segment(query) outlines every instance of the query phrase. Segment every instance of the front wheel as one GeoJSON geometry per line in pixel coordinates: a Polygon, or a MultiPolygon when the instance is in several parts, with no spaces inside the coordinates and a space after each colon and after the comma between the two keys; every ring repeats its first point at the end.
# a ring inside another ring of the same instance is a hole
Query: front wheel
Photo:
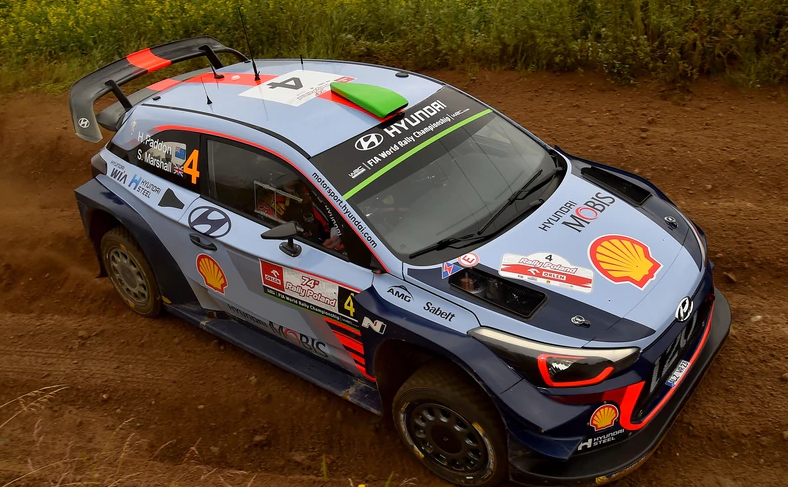
{"type": "Polygon", "coordinates": [[[398,432],[403,441],[425,466],[444,479],[455,484],[485,487],[492,487],[506,478],[508,468],[505,441],[505,428],[498,412],[486,394],[466,375],[446,362],[431,362],[422,367],[407,380],[396,394],[393,404],[394,421],[398,432]]]}
{"type": "Polygon", "coordinates": [[[101,253],[104,266],[116,290],[130,308],[139,314],[146,317],[155,317],[161,312],[161,298],[156,279],[150,265],[138,243],[124,227],[116,227],[105,234],[101,241],[101,253]]]}

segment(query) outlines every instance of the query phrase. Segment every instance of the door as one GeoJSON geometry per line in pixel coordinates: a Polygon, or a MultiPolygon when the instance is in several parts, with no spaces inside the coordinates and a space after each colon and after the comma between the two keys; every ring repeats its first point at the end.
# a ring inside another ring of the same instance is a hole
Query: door
{"type": "Polygon", "coordinates": [[[354,295],[372,286],[372,270],[353,262],[370,263],[370,254],[366,247],[307,180],[287,163],[270,153],[233,141],[207,136],[203,146],[209,181],[208,193],[193,202],[180,221],[182,232],[188,235],[187,252],[191,265],[190,277],[203,287],[208,298],[203,306],[210,306],[210,301],[237,320],[253,325],[262,331],[287,341],[316,356],[339,364],[356,373],[363,371],[364,353],[354,295]],[[296,223],[298,234],[294,241],[302,248],[298,256],[291,256],[279,249],[282,241],[261,239],[261,234],[274,227],[291,221],[296,223]]]}

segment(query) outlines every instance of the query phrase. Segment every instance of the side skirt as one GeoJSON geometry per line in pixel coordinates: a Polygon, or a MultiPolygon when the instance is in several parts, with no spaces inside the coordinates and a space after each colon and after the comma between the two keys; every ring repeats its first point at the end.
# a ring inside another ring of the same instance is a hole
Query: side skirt
{"type": "Polygon", "coordinates": [[[217,317],[214,312],[208,312],[196,306],[172,305],[165,305],[165,309],[172,314],[209,332],[312,383],[329,391],[379,416],[383,415],[382,403],[377,389],[369,385],[361,378],[310,355],[285,342],[256,329],[252,326],[234,320],[217,317]]]}

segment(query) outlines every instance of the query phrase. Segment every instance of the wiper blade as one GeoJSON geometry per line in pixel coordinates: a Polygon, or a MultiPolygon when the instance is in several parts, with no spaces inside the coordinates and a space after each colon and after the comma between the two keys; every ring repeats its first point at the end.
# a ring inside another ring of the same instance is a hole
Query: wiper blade
{"type": "MultiPolygon", "coordinates": [[[[517,191],[513,193],[501,207],[482,227],[476,234],[481,235],[505,210],[515,202],[523,199],[532,194],[541,187],[550,182],[560,169],[557,167],[552,169],[549,177],[534,185],[533,184],[544,171],[540,169],[517,191]]],[[[530,204],[526,211],[531,211],[544,202],[541,200],[536,200],[530,204]]]]}
{"type": "Polygon", "coordinates": [[[456,243],[472,239],[477,239],[481,240],[485,237],[480,237],[473,233],[458,237],[451,237],[440,240],[433,244],[414,252],[409,255],[411,259],[429,252],[436,250],[440,250],[456,243]]]}

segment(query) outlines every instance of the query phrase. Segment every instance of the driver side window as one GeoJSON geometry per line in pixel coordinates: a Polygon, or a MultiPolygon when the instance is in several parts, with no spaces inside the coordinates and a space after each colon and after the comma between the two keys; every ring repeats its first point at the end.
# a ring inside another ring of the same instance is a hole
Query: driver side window
{"type": "MultiPolygon", "coordinates": [[[[350,229],[346,229],[343,220],[336,215],[336,211],[293,169],[283,161],[265,152],[230,141],[221,141],[209,138],[207,144],[211,197],[222,204],[269,227],[274,227],[291,221],[296,223],[300,239],[343,258],[356,261],[360,241],[350,229]]],[[[369,264],[369,254],[367,249],[367,255],[360,257],[365,266],[369,264]]]]}

